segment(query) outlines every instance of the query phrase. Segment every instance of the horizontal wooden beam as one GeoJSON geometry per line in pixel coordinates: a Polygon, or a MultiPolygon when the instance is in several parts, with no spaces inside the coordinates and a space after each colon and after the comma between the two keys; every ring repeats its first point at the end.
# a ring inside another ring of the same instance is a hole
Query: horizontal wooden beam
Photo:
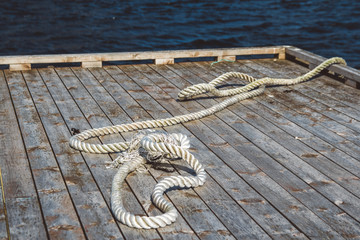
{"type": "Polygon", "coordinates": [[[216,61],[227,60],[232,61],[236,61],[236,56],[234,55],[232,56],[217,56],[216,61]]]}
{"type": "MultiPolygon", "coordinates": [[[[286,50],[285,51],[287,56],[292,56],[309,63],[310,66],[317,66],[322,62],[327,59],[318,55],[304,50],[296,47],[289,46],[284,49],[286,50]]],[[[356,83],[360,83],[360,71],[356,69],[347,66],[336,64],[331,66],[328,69],[333,72],[337,74],[341,75],[350,80],[350,85],[353,84],[351,81],[353,81],[356,83]]]]}
{"type": "Polygon", "coordinates": [[[86,62],[120,61],[137,60],[173,59],[178,58],[214,57],[221,56],[259,55],[272,54],[278,54],[284,48],[281,46],[275,46],[273,47],[263,47],[241,48],[231,48],[209,49],[179,50],[134,52],[99,53],[71,54],[40,55],[9,56],[0,56],[0,65],[15,64],[28,64],[51,63],[63,63],[86,62]]]}

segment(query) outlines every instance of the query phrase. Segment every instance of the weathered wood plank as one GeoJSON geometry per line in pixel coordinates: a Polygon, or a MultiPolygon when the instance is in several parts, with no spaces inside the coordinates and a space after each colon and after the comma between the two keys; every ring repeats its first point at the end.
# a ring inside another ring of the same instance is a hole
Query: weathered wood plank
{"type": "MultiPolygon", "coordinates": [[[[256,129],[250,128],[252,130],[246,129],[250,127],[248,125],[244,125],[245,128],[242,128],[240,132],[242,133],[240,134],[246,134],[246,137],[251,139],[254,143],[259,144],[259,141],[255,139],[257,138],[259,139],[263,138],[261,136],[253,137],[249,136],[255,132],[256,132],[256,129]],[[249,134],[245,133],[248,132],[249,134]]],[[[333,206],[329,202],[318,195],[317,199],[322,199],[322,204],[333,206]]],[[[312,201],[313,201],[314,198],[307,198],[307,203],[305,204],[313,205],[312,201]]],[[[241,126],[241,120],[234,118],[235,122],[237,121],[237,124],[231,126],[235,127],[237,125],[241,126]]],[[[168,66],[168,68],[171,68],[179,74],[179,69],[175,69],[176,66],[168,66]]],[[[197,78],[190,74],[188,76],[189,81],[190,79],[193,80],[197,78]]],[[[226,118],[224,114],[221,114],[221,117],[219,116],[222,119],[229,119],[228,123],[232,119],[226,118]]],[[[235,134],[230,134],[231,138],[226,141],[231,142],[234,140],[231,140],[235,134]]],[[[268,152],[269,152],[269,149],[265,149],[262,145],[261,148],[268,152]]],[[[296,180],[296,178],[292,177],[292,181],[291,179],[290,182],[296,180]]],[[[339,212],[339,208],[337,211],[335,206],[332,207],[335,207],[335,211],[339,212]]],[[[277,153],[275,156],[278,158],[279,154],[277,153]]],[[[289,184],[289,182],[286,182],[282,184],[289,184]]],[[[328,221],[332,220],[328,217],[328,221]]],[[[194,83],[200,83],[198,82],[191,82],[194,83]]],[[[273,156],[275,155],[274,154],[269,154],[273,156]]],[[[188,72],[188,69],[186,69],[186,72],[188,72]]],[[[268,141],[266,141],[267,143],[268,145],[268,141]]],[[[245,153],[244,149],[242,152],[244,151],[245,153]]],[[[316,195],[317,194],[313,195],[316,196],[316,195]]],[[[304,201],[303,198],[302,201],[304,201]]],[[[338,230],[341,231],[341,229],[338,230]]],[[[215,128],[215,123],[214,126],[215,128]]],[[[272,145],[274,144],[269,144],[272,145]]],[[[351,218],[350,221],[351,223],[351,218]]]]}
{"type": "MultiPolygon", "coordinates": [[[[152,95],[156,90],[151,88],[155,85],[148,81],[132,67],[128,66],[121,66],[121,70],[133,79],[133,80],[126,78],[118,78],[120,70],[113,67],[107,67],[105,68],[139,103],[144,109],[150,109],[150,113],[153,117],[160,118],[169,116],[168,112],[155,102],[153,98],[159,101],[159,98],[173,102],[173,99],[165,95],[152,95]],[[140,89],[147,91],[140,94],[136,94],[140,91],[140,89]],[[136,78],[136,83],[132,81],[136,78]]],[[[206,185],[199,188],[195,188],[194,191],[204,200],[220,219],[235,236],[242,236],[242,238],[250,237],[257,233],[261,236],[266,236],[257,229],[255,223],[254,226],[250,225],[252,230],[244,228],[247,226],[244,221],[248,222],[250,218],[246,218],[240,209],[234,205],[233,212],[238,213],[238,220],[234,222],[232,221],[229,222],[230,218],[234,213],[229,213],[229,209],[226,208],[221,202],[217,203],[211,201],[207,193],[208,190],[215,192],[219,191],[219,197],[226,199],[229,197],[225,195],[220,195],[223,190],[215,184],[213,186],[214,190],[208,189],[206,185]],[[225,212],[229,214],[229,220],[222,216],[225,212]]],[[[186,207],[183,209],[187,212],[181,212],[195,231],[199,232],[199,236],[202,237],[207,236],[208,238],[215,237],[219,237],[222,232],[226,233],[227,229],[221,226],[216,218],[209,221],[199,217],[202,215],[207,214],[204,207],[200,207],[201,205],[194,209],[204,209],[197,212],[191,211],[191,208],[186,207]]],[[[176,132],[189,133],[179,125],[169,128],[172,132],[176,132]]],[[[201,148],[204,148],[196,138],[192,144],[196,146],[199,144],[201,148]]],[[[219,161],[214,155],[211,159],[215,158],[216,161],[219,161]]],[[[176,206],[182,206],[178,202],[176,206]]]]}
{"type": "Polygon", "coordinates": [[[70,129],[66,126],[62,117],[49,92],[42,90],[47,88],[37,70],[31,71],[22,73],[23,74],[30,92],[34,101],[43,125],[48,136],[49,140],[58,162],[62,174],[66,182],[68,190],[71,196],[81,222],[84,227],[88,239],[111,238],[118,238],[121,234],[110,212],[104,199],[95,182],[91,173],[79,152],[69,148],[68,140],[71,136],[70,129]]]}
{"type": "MultiPolygon", "coordinates": [[[[100,113],[96,108],[91,108],[91,104],[87,105],[92,98],[84,88],[73,73],[68,67],[64,69],[41,69],[40,73],[44,80],[67,125],[68,129],[75,128],[82,130],[92,128],[87,119],[97,118],[100,113]]],[[[106,202],[106,208],[110,209],[110,193],[112,177],[117,171],[114,169],[106,169],[106,162],[112,159],[107,155],[101,155],[82,153],[87,164],[106,202]]],[[[114,223],[119,226],[124,237],[130,239],[138,239],[147,238],[158,239],[159,235],[153,230],[148,231],[142,230],[135,230],[123,225],[118,225],[114,218],[107,221],[110,225],[114,223]]],[[[128,200],[124,204],[126,208],[133,209],[135,213],[140,214],[144,214],[144,213],[136,198],[127,184],[123,185],[124,191],[124,197],[128,200]]],[[[85,205],[84,209],[90,216],[92,213],[91,206],[85,205]]],[[[100,143],[98,139],[93,139],[92,143],[100,143]]],[[[121,238],[120,232],[116,237],[117,238],[121,238]]],[[[79,153],[78,151],[72,150],[72,151],[79,153]]]]}
{"type": "MultiPolygon", "coordinates": [[[[88,70],[77,68],[72,69],[80,81],[85,87],[91,96],[92,96],[103,112],[103,119],[97,122],[91,121],[89,122],[94,126],[101,126],[125,123],[132,121],[116,101],[114,97],[110,95],[104,87],[109,80],[105,78],[97,72],[98,69],[93,69],[91,74],[88,70]],[[101,84],[94,76],[98,76],[101,80],[101,84]]],[[[145,210],[152,210],[148,213],[151,215],[157,215],[161,213],[151,202],[151,194],[156,183],[154,176],[162,176],[164,172],[151,170],[148,172],[133,174],[127,178],[132,190],[142,205],[145,210]]],[[[172,238],[191,239],[195,237],[195,234],[185,221],[180,215],[175,224],[159,229],[158,230],[162,238],[172,238]],[[175,235],[172,233],[178,233],[175,235]]],[[[107,141],[115,142],[124,141],[124,138],[115,135],[106,138],[107,141]]],[[[128,142],[135,133],[130,133],[128,134],[123,134],[128,142]]],[[[124,102],[124,98],[128,98],[131,96],[122,96],[124,102]]],[[[136,111],[131,115],[135,115],[140,111],[136,111]]],[[[183,201],[183,204],[190,203],[187,201],[183,201]]],[[[109,74],[106,78],[110,78],[109,74]]],[[[118,85],[116,89],[120,89],[118,85]]],[[[102,73],[106,73],[104,70],[102,73]]]]}
{"type": "MultiPolygon", "coordinates": [[[[183,113],[188,113],[187,110],[182,107],[176,101],[170,100],[168,96],[163,91],[160,96],[164,97],[158,97],[161,90],[157,89],[151,84],[139,83],[144,89],[148,91],[149,94],[154,94],[154,98],[157,94],[157,101],[161,102],[162,106],[166,108],[171,114],[176,115],[183,113]],[[173,107],[169,104],[174,104],[175,106],[173,107]]],[[[188,123],[185,124],[189,129],[192,123],[194,125],[191,130],[197,137],[201,138],[203,142],[208,142],[208,144],[212,144],[213,146],[217,146],[221,144],[225,144],[223,140],[219,139],[215,142],[214,141],[216,138],[216,134],[214,135],[210,129],[200,123],[195,121],[188,123]],[[206,130],[202,129],[204,126],[206,130]]],[[[305,211],[305,216],[308,214],[312,215],[312,217],[306,221],[300,221],[299,224],[309,223],[312,220],[319,221],[316,225],[321,228],[329,229],[325,231],[322,231],[324,234],[326,231],[329,236],[332,234],[338,235],[327,227],[329,226],[323,224],[321,220],[316,218],[313,213],[305,211]]],[[[302,225],[304,229],[310,236],[319,231],[313,231],[310,226],[305,227],[302,225]]],[[[224,128],[219,121],[214,120],[213,118],[210,122],[213,124],[212,129],[218,125],[222,128],[224,128]]],[[[132,78],[134,79],[143,81],[143,77],[136,75],[137,76],[132,78]]],[[[178,65],[165,65],[172,69],[178,65]]],[[[240,141],[237,138],[237,142],[244,142],[244,140],[240,141]]],[[[299,219],[298,213],[296,214],[297,219],[299,219]]],[[[127,71],[127,74],[130,74],[130,71],[127,71]]],[[[224,134],[222,130],[220,134],[224,134]]],[[[303,209],[300,204],[296,204],[299,205],[303,209]]]]}
{"type": "Polygon", "coordinates": [[[10,72],[6,70],[5,72],[14,105],[22,134],[25,146],[31,167],[42,209],[49,235],[50,237],[80,239],[85,237],[81,223],[80,223],[62,176],[60,172],[59,167],[41,122],[31,96],[21,73],[19,72],[10,72]]]}
{"type": "Polygon", "coordinates": [[[41,55],[10,56],[0,56],[0,64],[20,64],[43,63],[58,63],[81,62],[111,61],[141,60],[152,59],[163,59],[204,57],[215,56],[242,55],[274,54],[278,54],[280,50],[285,47],[280,46],[276,46],[272,47],[264,47],[242,48],[229,48],[207,49],[178,50],[139,52],[126,52],[104,53],[75,54],[41,55]]]}
{"type": "Polygon", "coordinates": [[[0,144],[1,147],[0,160],[5,196],[5,202],[7,210],[7,214],[10,231],[11,236],[7,236],[6,223],[6,218],[1,224],[5,230],[1,232],[1,237],[18,238],[24,237],[29,239],[38,237],[43,239],[47,238],[47,233],[46,228],[42,214],[40,205],[31,171],[19,128],[4,74],[1,70],[0,75],[0,144]]]}

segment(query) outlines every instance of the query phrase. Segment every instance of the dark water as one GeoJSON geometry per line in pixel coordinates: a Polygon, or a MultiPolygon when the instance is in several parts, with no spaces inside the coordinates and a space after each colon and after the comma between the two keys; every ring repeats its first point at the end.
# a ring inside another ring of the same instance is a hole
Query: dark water
{"type": "Polygon", "coordinates": [[[77,0],[41,0],[37,1],[19,0],[6,0],[0,2],[0,55],[68,53],[103,52],[182,49],[257,46],[280,45],[294,45],[327,57],[338,56],[344,57],[350,66],[360,68],[360,0],[314,1],[267,0],[261,1],[175,1],[167,0],[153,1],[77,0]]]}

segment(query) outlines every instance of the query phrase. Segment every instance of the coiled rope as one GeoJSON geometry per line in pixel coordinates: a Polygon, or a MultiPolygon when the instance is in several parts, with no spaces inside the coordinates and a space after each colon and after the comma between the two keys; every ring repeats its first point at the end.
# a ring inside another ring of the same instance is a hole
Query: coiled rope
{"type": "Polygon", "coordinates": [[[189,141],[185,135],[179,134],[168,134],[164,132],[145,131],[141,131],[129,142],[122,142],[106,144],[91,144],[84,142],[88,139],[105,135],[147,129],[164,127],[199,119],[206,117],[224,109],[229,106],[242,100],[257,96],[261,94],[265,91],[265,86],[274,85],[292,85],[309,80],[320,73],[324,69],[333,64],[346,64],[345,60],[337,57],[328,59],[312,70],[305,74],[293,79],[269,78],[268,77],[257,79],[247,74],[236,72],[228,72],[216,78],[210,82],[194,85],[184,89],[177,95],[180,100],[191,99],[201,94],[209,92],[218,97],[233,96],[207,109],[193,113],[162,119],[137,122],[86,130],[70,138],[70,146],[81,151],[92,153],[103,153],[124,152],[114,162],[115,168],[122,163],[113,180],[111,198],[111,208],[116,218],[121,222],[131,227],[148,229],[153,228],[163,227],[170,224],[176,220],[177,216],[177,212],[174,206],[163,197],[163,193],[168,189],[172,187],[196,187],[204,184],[206,176],[205,171],[196,158],[187,150],[189,147],[189,141]],[[196,176],[174,176],[165,178],[156,184],[152,196],[152,201],[164,214],[152,217],[133,215],[124,209],[121,196],[121,186],[127,175],[146,162],[153,162],[160,157],[162,159],[180,158],[186,161],[196,173],[196,176]],[[216,86],[223,83],[231,77],[237,78],[251,82],[245,86],[226,90],[218,90],[216,86]]]}

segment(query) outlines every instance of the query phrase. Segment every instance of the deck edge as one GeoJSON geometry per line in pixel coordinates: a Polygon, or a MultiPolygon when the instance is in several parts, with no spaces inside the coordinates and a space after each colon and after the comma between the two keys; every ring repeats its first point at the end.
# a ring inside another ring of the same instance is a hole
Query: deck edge
{"type": "MultiPolygon", "coordinates": [[[[285,46],[285,51],[286,59],[292,58],[296,58],[301,60],[307,62],[309,66],[309,68],[313,68],[313,67],[318,65],[325,60],[326,60],[326,58],[308,51],[292,46],[287,46],[286,48],[285,46]]],[[[345,77],[344,83],[355,88],[360,88],[360,71],[354,68],[348,66],[336,64],[329,67],[328,69],[338,75],[345,77]]]]}

